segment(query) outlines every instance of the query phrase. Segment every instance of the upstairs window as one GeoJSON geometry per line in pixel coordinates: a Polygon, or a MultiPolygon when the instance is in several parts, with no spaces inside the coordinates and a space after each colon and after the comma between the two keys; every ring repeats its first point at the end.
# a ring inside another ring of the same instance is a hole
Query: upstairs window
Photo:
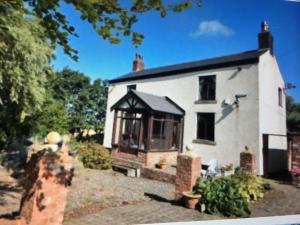
{"type": "Polygon", "coordinates": [[[199,100],[215,100],[216,94],[216,76],[214,75],[210,76],[203,76],[199,77],[199,100]]]}
{"type": "Polygon", "coordinates": [[[131,90],[136,90],[136,85],[135,84],[133,85],[127,85],[127,92],[129,92],[131,90]]]}
{"type": "Polygon", "coordinates": [[[278,88],[278,105],[282,107],[283,95],[283,93],[281,92],[283,92],[281,88],[278,88]]]}
{"type": "Polygon", "coordinates": [[[197,113],[197,139],[212,141],[214,141],[215,137],[214,138],[215,128],[215,114],[213,113],[197,113]]]}

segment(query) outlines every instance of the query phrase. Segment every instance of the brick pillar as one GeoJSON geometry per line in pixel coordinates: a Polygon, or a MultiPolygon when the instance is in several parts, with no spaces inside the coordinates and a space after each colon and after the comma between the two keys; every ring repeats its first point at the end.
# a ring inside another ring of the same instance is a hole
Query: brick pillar
{"type": "Polygon", "coordinates": [[[62,225],[67,196],[69,190],[67,188],[70,184],[73,175],[73,171],[71,168],[73,164],[73,158],[67,155],[44,155],[45,151],[41,151],[34,155],[32,157],[28,164],[26,181],[24,185],[25,189],[21,202],[20,212],[20,216],[22,220],[22,225],[62,225]]]}
{"type": "Polygon", "coordinates": [[[240,153],[240,166],[243,171],[251,173],[256,173],[256,158],[255,154],[250,151],[249,150],[247,146],[246,146],[244,151],[240,153]]]}
{"type": "Polygon", "coordinates": [[[200,176],[201,168],[201,158],[199,157],[193,157],[185,155],[179,155],[177,158],[177,164],[175,188],[175,199],[177,200],[181,198],[182,197],[181,193],[184,191],[191,191],[194,185],[195,185],[196,179],[200,176]]]}

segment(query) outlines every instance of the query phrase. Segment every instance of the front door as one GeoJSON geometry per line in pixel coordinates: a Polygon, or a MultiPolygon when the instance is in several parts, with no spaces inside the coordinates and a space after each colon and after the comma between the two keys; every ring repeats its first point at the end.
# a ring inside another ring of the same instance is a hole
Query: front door
{"type": "Polygon", "coordinates": [[[140,134],[141,122],[141,118],[133,117],[135,118],[130,117],[126,117],[122,119],[122,121],[121,128],[122,126],[119,144],[119,150],[128,153],[136,154],[138,153],[139,145],[140,134]]]}

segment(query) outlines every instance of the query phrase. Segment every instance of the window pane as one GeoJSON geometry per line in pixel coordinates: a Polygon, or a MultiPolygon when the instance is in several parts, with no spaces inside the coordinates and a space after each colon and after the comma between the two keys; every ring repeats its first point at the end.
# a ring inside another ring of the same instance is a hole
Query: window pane
{"type": "Polygon", "coordinates": [[[172,141],[172,147],[177,148],[179,148],[179,138],[180,140],[179,131],[179,124],[176,122],[174,122],[173,125],[172,141]]]}
{"type": "Polygon", "coordinates": [[[164,139],[163,135],[164,125],[164,121],[158,120],[153,120],[153,128],[152,137],[151,148],[154,149],[163,149],[164,147],[164,139]]]}
{"type": "Polygon", "coordinates": [[[153,133],[152,137],[160,138],[161,134],[161,121],[155,120],[153,122],[153,130],[152,134],[153,133]]]}
{"type": "Polygon", "coordinates": [[[114,132],[113,144],[118,144],[119,140],[120,129],[121,123],[121,118],[118,118],[117,116],[115,123],[115,132],[114,130],[115,134],[114,132]]]}
{"type": "Polygon", "coordinates": [[[136,90],[136,85],[127,85],[127,92],[129,92],[131,90],[136,90]]]}
{"type": "Polygon", "coordinates": [[[278,102],[279,106],[282,106],[282,89],[280,88],[278,88],[278,102]]]}
{"type": "MultiPolygon", "coordinates": [[[[141,123],[141,114],[137,114],[126,112],[125,111],[122,118],[117,118],[116,123],[122,124],[115,130],[119,130],[121,129],[122,130],[115,134],[118,138],[120,147],[127,149],[137,149],[139,146],[140,135],[141,123]],[[120,136],[117,135],[121,134],[120,135],[120,136]]],[[[115,138],[115,141],[117,141],[117,138],[115,138]]]]}
{"type": "Polygon", "coordinates": [[[160,120],[154,119],[153,122],[152,140],[152,144],[151,148],[154,149],[165,149],[178,148],[179,146],[179,137],[180,139],[179,132],[179,124],[177,121],[171,120],[162,119],[160,120]]]}
{"type": "Polygon", "coordinates": [[[198,113],[198,122],[197,127],[198,125],[197,134],[197,139],[202,139],[207,140],[214,141],[214,125],[215,127],[214,121],[215,121],[214,117],[214,113],[198,113]]]}
{"type": "Polygon", "coordinates": [[[138,148],[139,135],[141,122],[139,121],[141,120],[133,120],[132,123],[132,127],[130,137],[131,138],[130,143],[130,148],[138,148]]]}
{"type": "Polygon", "coordinates": [[[216,84],[216,76],[205,76],[203,77],[199,77],[199,99],[202,100],[215,100],[216,84]]]}
{"type": "Polygon", "coordinates": [[[128,148],[129,147],[130,135],[130,131],[131,125],[130,120],[126,119],[123,119],[122,124],[122,128],[120,140],[120,146],[124,148],[128,148]]]}

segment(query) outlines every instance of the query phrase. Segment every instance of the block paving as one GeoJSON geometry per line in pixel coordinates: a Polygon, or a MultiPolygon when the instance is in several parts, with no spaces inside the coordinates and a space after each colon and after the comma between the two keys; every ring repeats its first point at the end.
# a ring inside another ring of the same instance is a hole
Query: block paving
{"type": "MultiPolygon", "coordinates": [[[[174,203],[175,186],[171,184],[140,178],[132,178],[106,171],[96,172],[92,170],[85,170],[75,178],[71,192],[81,189],[82,193],[90,186],[95,191],[95,185],[100,190],[97,196],[95,192],[94,199],[90,198],[93,202],[85,207],[80,208],[77,212],[72,205],[83,200],[78,191],[76,196],[70,196],[67,208],[68,213],[65,218],[64,225],[101,225],[118,224],[122,225],[131,224],[156,223],[169,222],[190,221],[220,219],[227,219],[222,216],[211,215],[188,209],[174,203]],[[106,196],[108,189],[112,192],[106,196]]],[[[252,212],[251,217],[257,217],[298,214],[300,223],[300,190],[286,182],[269,180],[273,188],[272,190],[266,193],[264,198],[260,201],[249,205],[252,212]]],[[[89,201],[86,196],[85,201],[89,201]]]]}
{"type": "MultiPolygon", "coordinates": [[[[225,219],[222,216],[210,215],[194,210],[187,209],[173,202],[175,190],[175,186],[171,184],[140,178],[130,178],[118,173],[110,171],[101,171],[82,169],[78,169],[69,193],[67,206],[64,221],[64,225],[86,225],[135,224],[167,222],[190,221],[220,219],[225,219]]],[[[252,213],[251,217],[256,217],[282,215],[300,214],[300,189],[296,188],[288,183],[279,181],[270,180],[274,190],[269,191],[261,201],[250,205],[252,213]]],[[[7,192],[5,188],[9,183],[12,187],[16,187],[12,180],[2,171],[0,178],[2,178],[0,184],[1,195],[0,214],[0,225],[4,215],[18,209],[21,191],[13,189],[7,192]]]]}

